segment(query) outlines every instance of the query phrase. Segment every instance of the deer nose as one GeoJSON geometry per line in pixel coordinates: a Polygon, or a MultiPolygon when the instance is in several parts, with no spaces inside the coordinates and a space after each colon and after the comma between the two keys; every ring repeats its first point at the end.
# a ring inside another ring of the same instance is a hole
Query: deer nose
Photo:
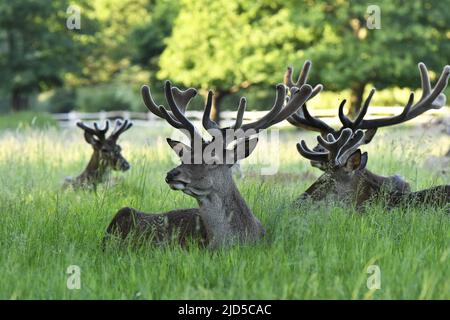
{"type": "Polygon", "coordinates": [[[169,171],[166,176],[165,180],[166,182],[170,182],[172,180],[177,176],[179,175],[180,171],[176,169],[172,169],[174,170],[169,171]]]}
{"type": "Polygon", "coordinates": [[[130,169],[130,167],[131,167],[129,163],[125,161],[125,162],[122,163],[121,167],[122,171],[126,171],[130,169]]]}

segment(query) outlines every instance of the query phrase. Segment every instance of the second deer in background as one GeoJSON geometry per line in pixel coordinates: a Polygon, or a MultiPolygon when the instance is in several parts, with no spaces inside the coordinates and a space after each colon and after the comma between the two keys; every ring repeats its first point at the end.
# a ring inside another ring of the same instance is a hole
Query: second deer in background
{"type": "MultiPolygon", "coordinates": [[[[354,121],[346,117],[343,111],[345,99],[339,107],[339,116],[342,126],[338,131],[334,129],[321,120],[310,115],[305,103],[301,110],[288,119],[291,124],[306,129],[321,132],[317,138],[318,144],[311,151],[303,140],[296,146],[300,154],[311,161],[312,166],[319,168],[325,172],[318,180],[303,193],[297,201],[301,201],[308,198],[315,200],[322,200],[330,197],[335,200],[342,200],[360,207],[370,200],[382,197],[390,207],[403,203],[418,204],[422,203],[442,205],[450,202],[450,185],[445,185],[411,193],[409,184],[399,176],[385,177],[377,175],[366,169],[369,154],[360,152],[359,146],[369,143],[374,136],[378,128],[398,124],[412,119],[433,108],[440,108],[445,105],[446,98],[443,92],[447,85],[450,72],[450,66],[445,66],[441,75],[434,88],[431,87],[427,69],[423,63],[419,63],[422,88],[422,95],[418,102],[414,104],[414,93],[410,94],[409,100],[401,114],[391,117],[366,120],[364,118],[375,90],[373,88],[354,121]]],[[[292,70],[288,69],[285,76],[285,81],[288,87],[296,88],[291,79],[292,70]]]]}
{"type": "Polygon", "coordinates": [[[96,122],[93,129],[82,122],[78,122],[77,126],[81,128],[84,132],[84,137],[87,143],[91,145],[93,149],[93,153],[87,166],[81,174],[75,178],[67,177],[63,187],[86,188],[94,188],[100,183],[107,181],[110,177],[111,170],[122,171],[126,171],[130,169],[130,165],[126,159],[121,154],[121,148],[117,143],[119,136],[131,127],[132,123],[127,120],[122,122],[117,120],[115,128],[109,137],[105,137],[109,127],[109,122],[107,121],[101,130],[96,122]]]}

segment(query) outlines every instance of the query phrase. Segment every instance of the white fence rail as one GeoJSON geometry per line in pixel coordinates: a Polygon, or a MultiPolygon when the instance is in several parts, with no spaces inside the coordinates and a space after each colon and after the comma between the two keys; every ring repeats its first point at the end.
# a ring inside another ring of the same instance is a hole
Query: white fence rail
{"type": "MultiPolygon", "coordinates": [[[[118,119],[131,119],[135,125],[142,126],[149,126],[155,121],[160,121],[162,120],[149,112],[113,111],[104,111],[93,113],[77,112],[73,111],[68,113],[57,113],[53,114],[54,119],[58,121],[62,127],[68,127],[75,126],[77,121],[100,121],[118,119]]],[[[370,107],[365,119],[396,115],[403,111],[403,107],[370,107]]],[[[425,123],[436,117],[442,117],[450,114],[450,110],[447,106],[437,110],[434,109],[426,112],[425,114],[410,121],[410,123],[425,123]]],[[[311,111],[315,117],[326,118],[326,121],[332,125],[338,124],[337,109],[316,109],[311,111]]],[[[265,111],[248,111],[244,113],[244,121],[252,121],[258,119],[267,112],[265,111]]],[[[224,123],[234,122],[236,115],[236,111],[222,111],[221,118],[224,123]]],[[[186,111],[187,116],[195,121],[201,121],[203,111],[186,111]]],[[[287,125],[287,121],[279,125],[287,125]]]]}

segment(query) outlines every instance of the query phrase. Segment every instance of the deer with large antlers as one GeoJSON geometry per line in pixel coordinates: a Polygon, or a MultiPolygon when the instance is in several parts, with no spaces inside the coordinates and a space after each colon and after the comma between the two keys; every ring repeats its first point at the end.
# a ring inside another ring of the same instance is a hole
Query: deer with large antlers
{"type": "Polygon", "coordinates": [[[110,135],[106,138],[106,134],[109,128],[109,123],[107,120],[103,128],[100,128],[96,122],[93,128],[80,121],[76,125],[84,131],[84,137],[87,143],[91,145],[93,149],[93,153],[87,166],[81,174],[75,178],[66,177],[64,187],[72,186],[73,187],[95,187],[100,183],[106,181],[109,177],[111,170],[126,171],[130,168],[130,163],[121,155],[121,148],[117,143],[119,136],[131,127],[132,123],[127,120],[123,121],[117,121],[114,129],[110,135]]]}
{"type": "Polygon", "coordinates": [[[167,139],[169,145],[181,159],[182,164],[168,172],[165,180],[173,190],[179,190],[196,199],[199,205],[199,209],[178,210],[161,214],[147,214],[128,208],[121,209],[107,229],[108,234],[115,233],[124,239],[131,230],[140,235],[153,234],[158,243],[164,235],[168,238],[172,236],[172,230],[179,229],[178,242],[183,243],[186,237],[203,238],[208,247],[215,248],[236,243],[255,242],[262,238],[265,231],[260,221],[256,218],[240,193],[233,180],[231,169],[235,162],[249,156],[256,146],[258,133],[288,118],[308,100],[314,90],[320,90],[321,86],[313,89],[307,84],[303,83],[297,88],[292,88],[293,94],[289,102],[285,103],[286,89],[283,84],[279,84],[274,105],[264,116],[255,122],[243,124],[243,117],[246,106],[246,98],[241,98],[238,109],[237,118],[233,126],[222,128],[210,118],[213,94],[209,92],[205,106],[202,122],[204,128],[212,138],[206,141],[200,132],[185,115],[185,111],[190,101],[197,93],[193,88],[183,91],[173,87],[168,80],[165,86],[165,94],[170,111],[162,106],[158,106],[153,100],[148,86],[142,86],[143,101],[150,111],[187,135],[190,141],[189,145],[171,139],[167,139]]]}
{"type": "MultiPolygon", "coordinates": [[[[450,185],[440,186],[417,192],[411,192],[409,184],[397,175],[390,177],[379,176],[366,169],[368,158],[367,152],[361,153],[359,147],[370,142],[379,128],[399,124],[412,119],[431,109],[438,109],[445,105],[446,98],[443,92],[447,85],[450,72],[450,66],[445,66],[435,86],[431,87],[427,69],[423,63],[419,63],[422,88],[422,97],[414,104],[414,96],[412,92],[402,113],[393,117],[372,119],[364,119],[376,89],[372,89],[355,119],[351,120],[344,113],[345,100],[340,104],[338,113],[342,126],[339,130],[335,130],[323,121],[314,117],[309,112],[305,103],[297,113],[291,116],[288,121],[295,126],[319,132],[318,145],[312,150],[307,147],[305,141],[301,141],[297,146],[298,152],[304,157],[311,161],[312,166],[319,168],[325,172],[318,180],[305,191],[297,201],[301,201],[307,198],[321,200],[330,197],[350,202],[359,207],[368,201],[381,196],[391,207],[402,202],[413,203],[431,203],[444,204],[450,202],[450,185]]],[[[292,68],[288,68],[285,77],[285,84],[291,88],[296,88],[292,80],[292,68]]]]}

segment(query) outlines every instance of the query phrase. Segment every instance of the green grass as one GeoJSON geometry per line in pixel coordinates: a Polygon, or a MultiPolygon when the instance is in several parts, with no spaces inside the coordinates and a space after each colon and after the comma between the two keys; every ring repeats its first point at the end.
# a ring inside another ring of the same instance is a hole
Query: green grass
{"type": "Polygon", "coordinates": [[[53,119],[49,113],[43,112],[24,111],[22,112],[0,113],[0,130],[10,129],[35,128],[42,128],[57,127],[57,121],[53,119]]]}
{"type": "MultiPolygon", "coordinates": [[[[111,246],[105,251],[101,250],[100,243],[106,227],[117,210],[125,205],[149,212],[159,212],[177,208],[196,207],[195,201],[183,193],[170,190],[163,180],[165,173],[177,164],[170,159],[170,149],[165,144],[161,130],[133,128],[122,137],[123,154],[133,165],[132,171],[123,174],[124,182],[114,188],[101,188],[96,192],[60,190],[64,176],[80,174],[90,155],[90,147],[84,143],[80,130],[35,129],[25,128],[20,130],[0,132],[0,299],[228,299],[450,299],[450,217],[444,209],[405,208],[388,212],[375,205],[362,216],[337,204],[333,207],[307,205],[295,210],[288,206],[320,174],[295,152],[295,144],[301,136],[313,141],[313,135],[290,131],[280,134],[280,152],[270,152],[262,141],[250,159],[242,164],[248,176],[237,182],[243,196],[267,230],[267,236],[260,244],[215,251],[201,250],[194,247],[184,250],[177,247],[155,248],[148,246],[136,249],[111,246]],[[258,174],[259,166],[249,165],[251,161],[263,154],[280,155],[278,175],[262,177],[258,174]],[[66,285],[67,277],[66,271],[69,264],[81,267],[81,290],[69,290],[66,285]],[[368,265],[379,265],[381,272],[381,290],[368,290],[366,286],[368,265]]],[[[380,174],[402,173],[416,189],[449,182],[449,176],[424,167],[425,158],[429,153],[442,154],[449,145],[449,138],[417,130],[382,130],[369,147],[369,168],[380,174]]]]}

